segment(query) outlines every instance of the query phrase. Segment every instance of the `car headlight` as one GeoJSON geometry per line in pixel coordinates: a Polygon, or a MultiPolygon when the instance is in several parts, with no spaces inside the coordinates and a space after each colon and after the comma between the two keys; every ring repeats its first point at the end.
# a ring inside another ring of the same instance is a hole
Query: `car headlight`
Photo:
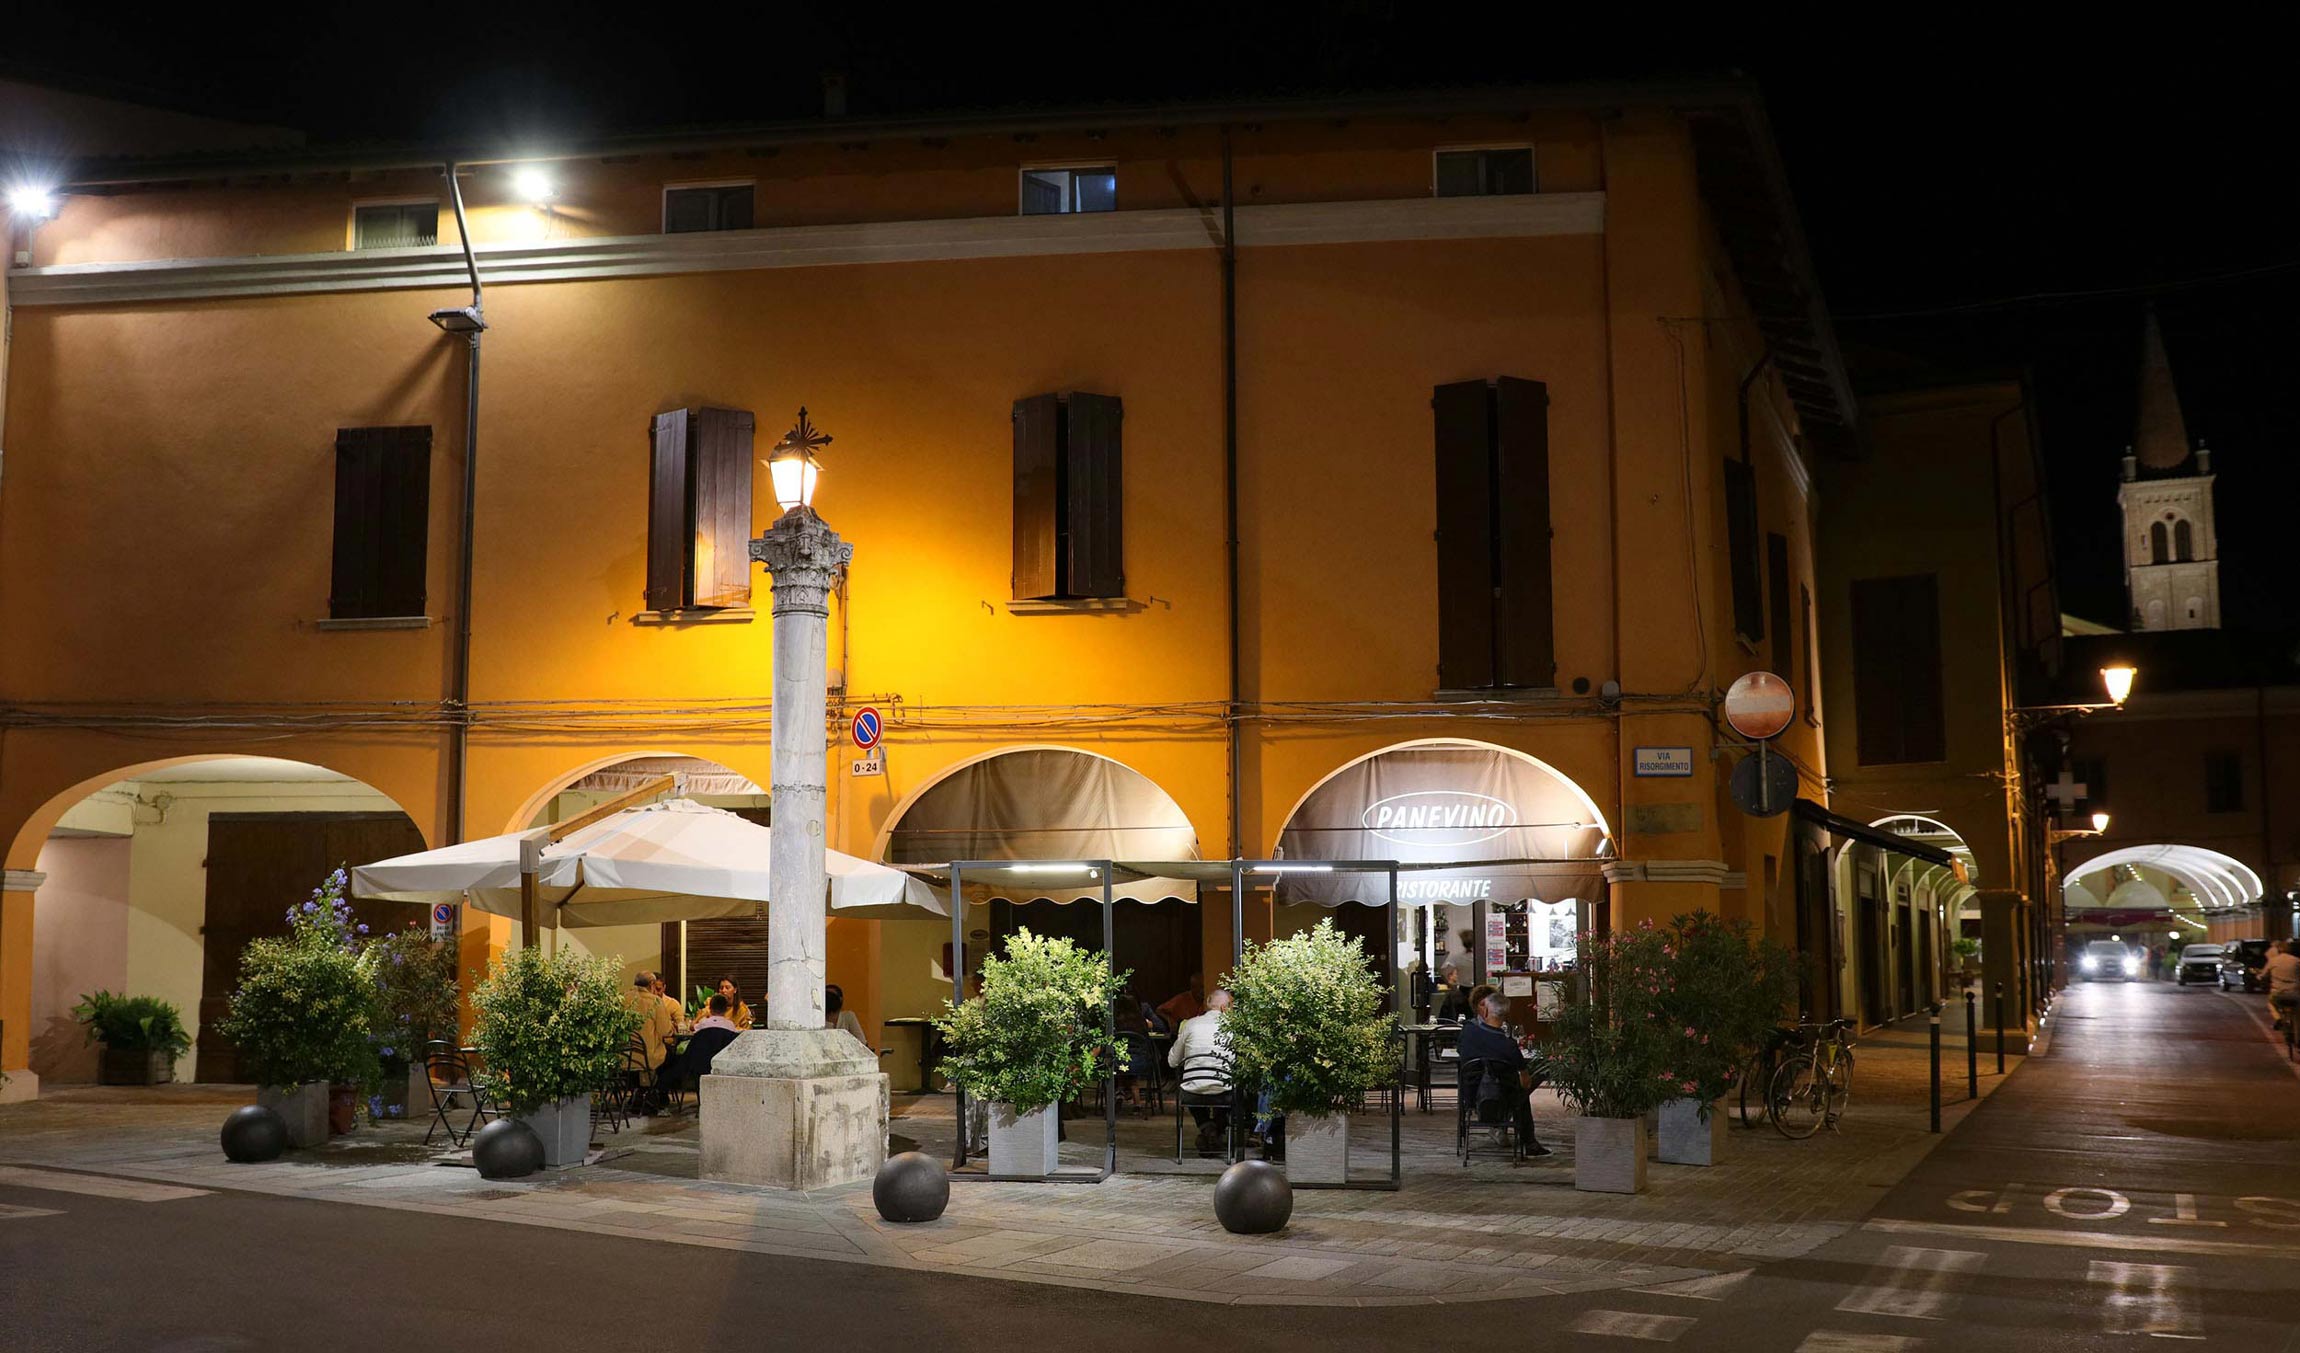
{"type": "Polygon", "coordinates": [[[2081,963],[2081,969],[2086,972],[2092,972],[2098,969],[2098,961],[2094,956],[2083,956],[2081,963]]]}
{"type": "Polygon", "coordinates": [[[2129,976],[2138,974],[2141,966],[2137,959],[2129,957],[2123,961],[2123,972],[2129,976]]]}

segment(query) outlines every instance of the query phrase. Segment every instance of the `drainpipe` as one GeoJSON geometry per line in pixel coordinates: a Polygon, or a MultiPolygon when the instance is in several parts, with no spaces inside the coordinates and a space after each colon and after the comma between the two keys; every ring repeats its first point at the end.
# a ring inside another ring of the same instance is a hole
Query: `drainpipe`
{"type": "Polygon", "coordinates": [[[482,290],[454,161],[444,165],[472,291],[471,303],[459,322],[442,318],[456,312],[437,312],[431,317],[444,331],[463,334],[468,343],[463,486],[459,539],[458,596],[451,660],[448,700],[451,723],[447,776],[445,844],[454,844],[464,840],[469,728],[469,704],[474,582],[474,544],[482,336],[485,330],[482,290]]]}
{"type": "Polygon", "coordinates": [[[1750,392],[1752,386],[1773,361],[1773,355],[1768,344],[1761,352],[1757,360],[1739,384],[1737,393],[1739,450],[1742,463],[1747,466],[1753,463],[1750,435],[1750,392]]]}
{"type": "Polygon", "coordinates": [[[1225,546],[1228,610],[1228,718],[1229,830],[1233,858],[1244,857],[1242,786],[1243,755],[1241,726],[1242,676],[1239,565],[1239,470],[1237,424],[1238,376],[1236,349],[1236,255],[1231,128],[1226,123],[1222,129],[1222,248],[1220,261],[1224,398],[1223,430],[1225,462],[1225,546]]]}

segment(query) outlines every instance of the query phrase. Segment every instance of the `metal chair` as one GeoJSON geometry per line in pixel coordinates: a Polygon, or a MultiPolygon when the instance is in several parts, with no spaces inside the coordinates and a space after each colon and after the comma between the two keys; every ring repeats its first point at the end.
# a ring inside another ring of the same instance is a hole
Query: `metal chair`
{"type": "Polygon", "coordinates": [[[1474,1148],[1470,1139],[1473,1133],[1486,1135],[1490,1149],[1503,1150],[1514,1160],[1520,1148],[1505,1077],[1514,1077],[1517,1069],[1501,1061],[1479,1058],[1462,1064],[1457,1085],[1457,1129],[1456,1150],[1465,1169],[1474,1148]],[[1482,1092],[1489,1076],[1503,1091],[1495,1097],[1484,1097],[1482,1092]]]}
{"type": "Polygon", "coordinates": [[[425,1044],[424,1062],[434,1110],[424,1141],[427,1146],[441,1127],[446,1129],[454,1146],[466,1146],[472,1134],[489,1118],[503,1116],[479,1082],[465,1053],[446,1040],[433,1040],[425,1044]],[[451,1115],[460,1114],[467,1104],[471,1115],[459,1130],[451,1115]]]}
{"type": "Polygon", "coordinates": [[[1191,1108],[1203,1108],[1221,1112],[1224,1121],[1226,1158],[1235,1161],[1238,1155],[1240,1108],[1232,1067],[1227,1058],[1217,1054],[1204,1054],[1184,1059],[1175,1097],[1175,1162],[1184,1160],[1183,1145],[1185,1111],[1191,1108]],[[1215,1090],[1192,1090],[1192,1082],[1219,1085],[1215,1090]]]}
{"type": "Polygon", "coordinates": [[[1165,1110],[1164,1083],[1164,1064],[1155,1045],[1146,1032],[1122,1031],[1117,1035],[1125,1066],[1130,1067],[1139,1064],[1148,1067],[1147,1075],[1136,1078],[1136,1092],[1146,1117],[1162,1116],[1165,1110]]]}

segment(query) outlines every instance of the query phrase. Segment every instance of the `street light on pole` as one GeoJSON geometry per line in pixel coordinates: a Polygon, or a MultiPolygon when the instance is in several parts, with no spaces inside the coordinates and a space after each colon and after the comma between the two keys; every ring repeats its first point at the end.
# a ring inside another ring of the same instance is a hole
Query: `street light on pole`
{"type": "Polygon", "coordinates": [[[826,794],[827,621],[829,596],[852,559],[853,548],[814,512],[811,501],[821,471],[815,455],[833,439],[813,427],[803,407],[794,426],[775,446],[766,465],[782,516],[749,546],[750,556],[769,570],[773,596],[770,838],[766,1020],[718,1053],[702,1083],[702,1178],[812,1190],[871,1177],[885,1158],[886,1081],[870,1051],[841,1030],[824,1028],[827,945],[826,794]]]}

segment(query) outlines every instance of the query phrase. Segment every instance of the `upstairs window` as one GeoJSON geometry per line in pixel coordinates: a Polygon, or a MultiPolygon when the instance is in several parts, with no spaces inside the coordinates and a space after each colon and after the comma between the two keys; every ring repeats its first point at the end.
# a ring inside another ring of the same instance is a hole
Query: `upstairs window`
{"type": "Polygon", "coordinates": [[[1443,385],[1433,391],[1436,457],[1439,655],[1439,683],[1442,690],[1547,689],[1555,680],[1547,391],[1543,382],[1508,377],[1443,385]]]}
{"type": "Polygon", "coordinates": [[[357,250],[437,246],[439,206],[436,201],[358,205],[354,209],[352,247],[357,250]]]}
{"type": "Polygon", "coordinates": [[[1941,639],[1937,580],[1933,574],[1855,580],[1852,585],[1853,668],[1857,758],[1864,766],[1939,762],[1946,758],[1941,639]]]}
{"type": "Polygon", "coordinates": [[[2231,813],[2245,811],[2244,763],[2241,754],[2231,751],[2210,751],[2205,756],[2206,809],[2211,813],[2231,813]]]}
{"type": "Polygon", "coordinates": [[[1801,676],[1796,670],[1790,614],[1792,584],[1788,540],[1780,533],[1766,533],[1766,582],[1768,609],[1772,625],[1770,665],[1772,671],[1793,687],[1801,682],[1801,676]]]}
{"type": "Polygon", "coordinates": [[[682,233],[751,229],[754,222],[754,184],[744,183],[667,187],[664,192],[664,233],[682,233]]]}
{"type": "Polygon", "coordinates": [[[1810,588],[1804,584],[1798,584],[1800,614],[1799,640],[1805,656],[1805,688],[1803,694],[1804,716],[1808,724],[1818,727],[1821,721],[1818,699],[1820,662],[1814,635],[1813,606],[1810,588]]]}
{"type": "Polygon", "coordinates": [[[645,604],[656,613],[743,606],[750,602],[753,443],[756,422],[751,412],[708,407],[670,410],[653,418],[645,604]]]}
{"type": "Polygon", "coordinates": [[[1448,149],[1435,152],[1435,196],[1442,197],[1526,194],[1535,192],[1533,153],[1531,146],[1448,149]]]}
{"type": "Polygon", "coordinates": [[[1034,396],[1016,401],[1013,410],[1014,472],[1014,539],[1013,596],[1017,601],[1116,598],[1124,596],[1123,537],[1122,403],[1118,397],[1080,392],[1034,396]]]}
{"type": "Polygon", "coordinates": [[[1022,170],[1020,212],[1025,215],[1115,211],[1115,169],[1113,165],[1032,169],[1022,170]]]}
{"type": "Polygon", "coordinates": [[[429,426],[344,428],[337,433],[333,545],[329,615],[336,620],[418,617],[425,613],[428,524],[428,477],[432,432],[429,426]]]}

